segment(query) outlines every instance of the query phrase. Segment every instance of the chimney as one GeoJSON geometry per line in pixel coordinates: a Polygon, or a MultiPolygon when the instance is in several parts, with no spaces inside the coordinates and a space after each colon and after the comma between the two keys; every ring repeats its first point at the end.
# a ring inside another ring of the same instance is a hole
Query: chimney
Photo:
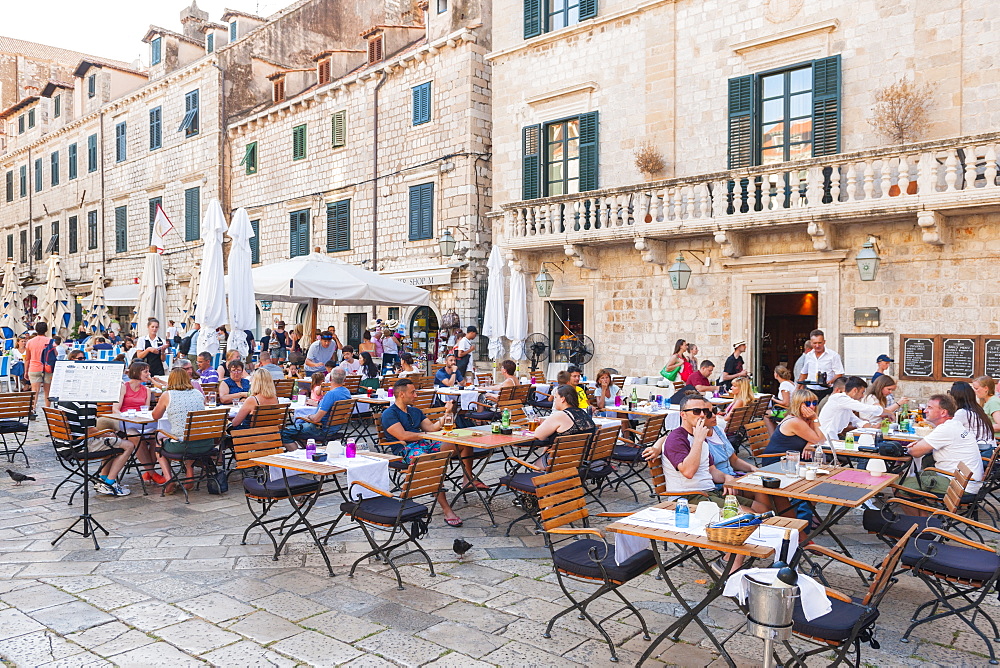
{"type": "Polygon", "coordinates": [[[180,21],[183,27],[183,33],[185,36],[201,42],[205,39],[202,28],[208,21],[209,16],[208,12],[200,10],[197,6],[196,0],[192,0],[192,4],[180,12],[180,21]]]}

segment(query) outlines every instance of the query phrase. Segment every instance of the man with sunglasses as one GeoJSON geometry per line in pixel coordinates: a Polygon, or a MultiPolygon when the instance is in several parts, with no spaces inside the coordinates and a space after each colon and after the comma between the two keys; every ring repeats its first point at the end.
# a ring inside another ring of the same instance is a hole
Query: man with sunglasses
{"type": "Polygon", "coordinates": [[[833,384],[832,393],[827,399],[819,416],[821,430],[830,440],[839,439],[843,431],[849,427],[866,426],[871,420],[890,415],[890,412],[878,404],[867,404],[860,401],[868,385],[866,381],[856,376],[838,378],[833,384]]]}

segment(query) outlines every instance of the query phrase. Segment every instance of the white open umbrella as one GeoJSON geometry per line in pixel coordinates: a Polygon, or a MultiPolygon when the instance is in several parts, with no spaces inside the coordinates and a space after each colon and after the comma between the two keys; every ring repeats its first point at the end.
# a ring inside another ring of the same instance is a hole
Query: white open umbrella
{"type": "Polygon", "coordinates": [[[317,304],[342,305],[429,305],[429,293],[422,288],[412,286],[330,257],[314,251],[308,255],[253,269],[253,282],[256,298],[262,300],[307,303],[311,305],[310,330],[314,332],[317,304]]]}
{"type": "Polygon", "coordinates": [[[195,321],[201,325],[197,346],[197,353],[208,352],[214,355],[219,349],[216,329],[226,324],[227,318],[225,299],[225,281],[223,261],[223,235],[227,228],[221,205],[217,199],[212,199],[202,222],[202,234],[204,241],[195,321]]]}
{"type": "Polygon", "coordinates": [[[250,352],[244,331],[256,326],[256,305],[253,286],[252,259],[250,241],[254,234],[246,209],[240,208],[235,213],[227,234],[232,240],[228,257],[228,305],[230,333],[226,348],[239,350],[242,356],[245,357],[250,352]]]}
{"type": "Polygon", "coordinates": [[[95,271],[92,283],[92,289],[89,310],[84,319],[84,328],[92,334],[102,334],[109,329],[111,322],[104,294],[104,279],[100,264],[95,271]]]}
{"type": "Polygon", "coordinates": [[[496,360],[503,356],[504,349],[502,338],[505,334],[506,326],[506,321],[504,305],[504,282],[503,271],[505,262],[498,246],[492,246],[487,265],[489,272],[485,310],[481,334],[489,339],[488,353],[491,359],[496,360]]]}
{"type": "Polygon", "coordinates": [[[149,319],[154,318],[160,323],[165,332],[166,307],[165,276],[161,254],[151,247],[151,251],[146,253],[143,271],[140,278],[136,317],[137,328],[140,333],[144,333],[149,319]]]}
{"type": "Polygon", "coordinates": [[[14,338],[26,331],[22,307],[23,292],[14,261],[9,260],[5,263],[0,306],[0,328],[3,332],[3,337],[9,339],[14,338]]]}
{"type": "Polygon", "coordinates": [[[56,254],[52,254],[47,261],[46,287],[39,301],[38,320],[46,323],[54,334],[58,335],[60,329],[70,327],[73,310],[72,306],[73,300],[66,285],[62,270],[60,257],[56,254]]]}
{"type": "Polygon", "coordinates": [[[510,292],[507,316],[506,331],[506,337],[511,341],[510,350],[511,358],[517,360],[526,359],[524,348],[524,340],[528,334],[526,287],[523,274],[512,264],[510,275],[510,292]]]}

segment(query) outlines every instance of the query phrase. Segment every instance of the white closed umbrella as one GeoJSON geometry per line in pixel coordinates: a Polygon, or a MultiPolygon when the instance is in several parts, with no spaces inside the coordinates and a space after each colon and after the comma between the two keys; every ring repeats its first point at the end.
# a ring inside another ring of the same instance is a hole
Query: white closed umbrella
{"type": "Polygon", "coordinates": [[[235,213],[227,234],[232,240],[228,257],[228,305],[230,332],[227,344],[227,350],[237,349],[245,359],[249,351],[245,331],[256,326],[256,305],[253,286],[252,260],[250,241],[255,235],[246,209],[240,208],[235,213]]]}
{"type": "Polygon", "coordinates": [[[182,315],[179,321],[185,332],[190,332],[195,321],[197,300],[200,278],[200,265],[193,263],[190,269],[190,277],[181,311],[182,315]]]}
{"type": "Polygon", "coordinates": [[[23,293],[19,277],[13,260],[8,260],[4,267],[4,271],[0,309],[0,329],[2,329],[4,338],[9,339],[15,338],[26,331],[22,307],[23,293]]]}
{"type": "Polygon", "coordinates": [[[526,287],[524,275],[512,265],[510,273],[510,290],[505,337],[510,340],[510,355],[512,359],[517,360],[526,359],[524,348],[524,340],[528,334],[526,287]]]}
{"type": "Polygon", "coordinates": [[[202,222],[202,235],[204,240],[195,321],[201,325],[197,346],[197,353],[208,352],[213,355],[220,350],[216,330],[227,323],[227,316],[225,298],[225,281],[223,261],[223,235],[227,228],[221,205],[217,199],[211,199],[202,222]]]}
{"type": "Polygon", "coordinates": [[[137,330],[141,333],[146,332],[146,325],[151,318],[156,318],[165,332],[166,307],[165,274],[161,255],[151,246],[150,252],[146,253],[143,270],[140,278],[139,289],[139,297],[137,302],[136,319],[137,330]]]}
{"type": "Polygon", "coordinates": [[[46,323],[53,334],[58,335],[61,328],[69,328],[73,312],[72,304],[73,300],[66,285],[62,270],[60,257],[56,254],[51,254],[47,261],[46,286],[39,303],[38,320],[46,323]]]}
{"type": "Polygon", "coordinates": [[[93,276],[90,304],[88,312],[84,319],[84,328],[92,334],[102,334],[110,328],[111,322],[104,294],[104,277],[99,264],[93,276]]]}
{"type": "Polygon", "coordinates": [[[504,263],[501,252],[498,246],[493,246],[487,263],[488,271],[488,283],[485,310],[481,334],[489,339],[488,353],[491,359],[496,360],[503,356],[504,349],[502,338],[505,334],[506,328],[506,317],[504,305],[504,279],[503,275],[504,263]]]}

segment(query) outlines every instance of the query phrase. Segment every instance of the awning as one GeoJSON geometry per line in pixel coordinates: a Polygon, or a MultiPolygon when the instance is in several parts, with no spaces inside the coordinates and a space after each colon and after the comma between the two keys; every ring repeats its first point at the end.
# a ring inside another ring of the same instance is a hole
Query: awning
{"type": "Polygon", "coordinates": [[[446,285],[451,284],[454,268],[444,265],[437,266],[389,271],[380,271],[380,275],[411,285],[423,287],[423,286],[446,285]]]}
{"type": "Polygon", "coordinates": [[[137,305],[139,294],[139,284],[125,284],[127,285],[111,286],[104,289],[104,296],[105,304],[109,307],[127,307],[137,305]]]}

